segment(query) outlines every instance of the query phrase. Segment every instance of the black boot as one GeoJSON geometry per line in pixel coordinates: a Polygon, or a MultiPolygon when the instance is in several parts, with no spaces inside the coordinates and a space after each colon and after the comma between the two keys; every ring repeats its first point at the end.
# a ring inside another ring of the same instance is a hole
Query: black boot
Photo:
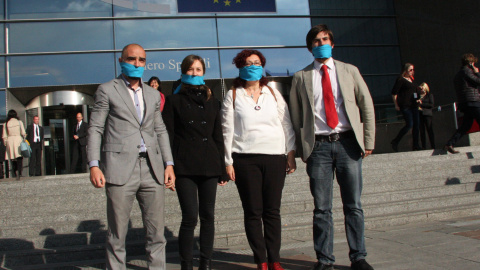
{"type": "Polygon", "coordinates": [[[198,270],[211,270],[211,260],[209,259],[204,258],[200,258],[200,264],[198,270]]]}
{"type": "Polygon", "coordinates": [[[192,261],[181,261],[181,270],[193,270],[193,266],[192,261]]]}

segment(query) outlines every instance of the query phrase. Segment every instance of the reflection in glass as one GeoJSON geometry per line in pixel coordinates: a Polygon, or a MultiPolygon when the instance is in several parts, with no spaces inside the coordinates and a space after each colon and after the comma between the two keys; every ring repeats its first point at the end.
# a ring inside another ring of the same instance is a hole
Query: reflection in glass
{"type": "Polygon", "coordinates": [[[139,16],[143,17],[154,16],[171,15],[175,15],[177,10],[177,0],[113,0],[114,17],[139,16]]]}
{"type": "Polygon", "coordinates": [[[6,95],[5,90],[1,90],[0,93],[0,123],[4,123],[6,120],[6,113],[7,115],[6,108],[6,95]]]}
{"type": "Polygon", "coordinates": [[[220,46],[252,46],[275,45],[282,45],[305,46],[305,37],[311,27],[310,20],[306,18],[259,18],[241,19],[233,18],[231,19],[218,19],[218,27],[220,46]]]}
{"type": "Polygon", "coordinates": [[[4,36],[5,31],[4,24],[2,23],[0,23],[0,36],[1,34],[0,41],[0,53],[5,53],[5,41],[4,43],[5,34],[4,36]]]}
{"type": "Polygon", "coordinates": [[[332,52],[335,59],[357,66],[362,74],[397,74],[400,66],[401,68],[401,61],[398,47],[347,47],[335,46],[332,52]]]}
{"type": "MultiPolygon", "coordinates": [[[[159,77],[161,81],[173,81],[179,79],[181,74],[181,70],[180,67],[181,63],[186,56],[190,54],[195,54],[200,56],[204,59],[206,66],[205,79],[213,79],[220,78],[218,58],[218,52],[215,50],[193,50],[191,51],[183,51],[161,52],[147,52],[147,62],[143,79],[148,80],[150,77],[155,76],[159,77]]],[[[120,67],[117,61],[117,66],[118,74],[120,74],[120,67]]],[[[117,60],[120,56],[120,52],[116,54],[117,60]]]]}
{"type": "MultiPolygon", "coordinates": [[[[265,72],[267,76],[293,76],[294,73],[302,69],[313,61],[313,55],[305,48],[289,48],[287,49],[264,49],[258,50],[265,56],[266,60],[265,72]]],[[[239,73],[238,69],[232,64],[233,58],[242,50],[221,50],[220,54],[221,56],[222,74],[224,78],[233,78],[238,77],[239,73]]]]}
{"type": "Polygon", "coordinates": [[[9,25],[10,29],[9,46],[11,53],[31,52],[75,51],[88,50],[102,50],[113,49],[113,39],[112,35],[113,29],[111,21],[76,21],[72,22],[46,22],[24,23],[14,23],[9,25]]]}
{"type": "Polygon", "coordinates": [[[12,19],[56,18],[70,18],[93,17],[111,17],[112,13],[112,6],[111,4],[112,0],[32,0],[7,0],[7,11],[8,13],[7,18],[12,19]]]}
{"type": "Polygon", "coordinates": [[[137,43],[141,45],[146,49],[153,48],[171,48],[194,47],[217,47],[215,25],[215,19],[173,19],[169,20],[121,20],[115,22],[115,32],[116,44],[119,49],[126,45],[132,43],[137,43]]]}
{"type": "Polygon", "coordinates": [[[2,88],[6,88],[5,71],[5,57],[0,57],[0,89],[2,88]]]}
{"type": "Polygon", "coordinates": [[[44,86],[51,85],[93,84],[106,82],[115,78],[114,69],[114,53],[97,53],[95,54],[81,54],[59,55],[27,56],[15,56],[9,57],[10,65],[10,87],[44,86]]]}

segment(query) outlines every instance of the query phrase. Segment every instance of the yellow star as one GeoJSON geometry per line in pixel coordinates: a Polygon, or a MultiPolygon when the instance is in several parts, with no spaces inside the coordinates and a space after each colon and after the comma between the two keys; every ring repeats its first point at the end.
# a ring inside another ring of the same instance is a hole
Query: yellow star
{"type": "Polygon", "coordinates": [[[241,3],[241,0],[236,0],[236,3],[241,3]]]}
{"type": "Polygon", "coordinates": [[[219,0],[214,0],[213,3],[219,3],[219,0]]]}
{"type": "Polygon", "coordinates": [[[231,1],[227,0],[225,2],[224,0],[225,6],[230,6],[231,1]]]}

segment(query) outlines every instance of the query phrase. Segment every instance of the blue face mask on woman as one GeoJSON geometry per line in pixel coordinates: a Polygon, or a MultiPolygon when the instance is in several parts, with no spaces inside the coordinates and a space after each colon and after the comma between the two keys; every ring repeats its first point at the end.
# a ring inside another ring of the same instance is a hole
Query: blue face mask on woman
{"type": "Polygon", "coordinates": [[[176,94],[180,92],[181,87],[183,83],[191,85],[205,85],[204,78],[204,76],[196,76],[184,74],[181,75],[181,80],[182,84],[181,84],[174,90],[173,94],[176,94]]]}
{"type": "Polygon", "coordinates": [[[263,74],[263,66],[251,65],[249,66],[245,66],[239,69],[239,77],[244,80],[249,81],[257,81],[261,79],[263,74]]]}
{"type": "Polygon", "coordinates": [[[121,69],[123,74],[129,77],[134,78],[141,78],[143,75],[145,67],[135,67],[134,65],[124,62],[120,62],[121,69]]]}
{"type": "Polygon", "coordinates": [[[332,46],[328,44],[323,45],[312,48],[312,50],[313,54],[316,59],[324,59],[332,57],[332,46]]]}

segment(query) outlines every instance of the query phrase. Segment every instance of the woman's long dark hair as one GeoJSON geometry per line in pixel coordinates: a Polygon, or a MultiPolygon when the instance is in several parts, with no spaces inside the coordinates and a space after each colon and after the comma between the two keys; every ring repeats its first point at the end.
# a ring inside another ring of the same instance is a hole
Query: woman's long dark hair
{"type": "Polygon", "coordinates": [[[151,82],[155,80],[156,82],[157,80],[158,85],[159,85],[156,90],[160,91],[161,92],[162,92],[162,88],[160,79],[158,77],[154,76],[152,76],[148,81],[147,83],[150,87],[151,82]]]}
{"type": "MultiPolygon", "coordinates": [[[[193,55],[189,55],[184,58],[181,64],[181,70],[182,74],[186,74],[186,73],[196,60],[198,60],[202,65],[204,75],[206,72],[206,66],[204,60],[200,56],[191,54],[193,55]]],[[[191,85],[183,83],[182,82],[181,90],[179,91],[200,90],[205,91],[206,93],[207,100],[209,100],[213,95],[213,93],[208,86],[204,85],[191,85]]]]}
{"type": "Polygon", "coordinates": [[[13,110],[9,110],[7,114],[7,119],[5,125],[7,125],[7,123],[8,123],[10,119],[14,118],[18,120],[19,120],[18,115],[17,117],[17,113],[16,111],[12,109],[13,110]]]}

